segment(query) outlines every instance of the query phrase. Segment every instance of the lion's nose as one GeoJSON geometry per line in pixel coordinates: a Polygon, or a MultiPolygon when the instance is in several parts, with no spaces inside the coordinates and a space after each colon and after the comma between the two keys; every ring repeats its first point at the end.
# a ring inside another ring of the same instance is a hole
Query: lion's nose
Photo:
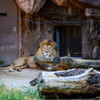
{"type": "Polygon", "coordinates": [[[49,57],[49,53],[47,52],[45,52],[45,57],[49,57]]]}
{"type": "Polygon", "coordinates": [[[49,55],[48,51],[47,53],[46,51],[45,55],[49,55]]]}

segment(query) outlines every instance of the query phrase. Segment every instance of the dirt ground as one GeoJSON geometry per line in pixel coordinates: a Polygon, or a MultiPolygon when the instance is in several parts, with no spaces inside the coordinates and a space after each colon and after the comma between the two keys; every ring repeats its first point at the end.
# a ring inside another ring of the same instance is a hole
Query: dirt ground
{"type": "Polygon", "coordinates": [[[6,86],[10,87],[19,88],[24,86],[31,87],[29,83],[30,81],[37,77],[38,74],[44,70],[36,69],[26,68],[28,69],[24,69],[20,72],[14,71],[16,72],[10,72],[7,70],[0,70],[0,81],[3,81],[6,86]]]}

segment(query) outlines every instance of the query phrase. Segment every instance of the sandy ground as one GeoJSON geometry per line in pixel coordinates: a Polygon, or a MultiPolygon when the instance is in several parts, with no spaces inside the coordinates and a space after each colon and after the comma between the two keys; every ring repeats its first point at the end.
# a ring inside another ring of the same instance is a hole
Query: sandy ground
{"type": "Polygon", "coordinates": [[[31,87],[29,83],[30,81],[37,77],[38,74],[44,70],[37,69],[33,69],[27,68],[28,69],[24,69],[20,72],[14,71],[16,72],[10,72],[7,70],[0,70],[0,81],[3,81],[6,86],[10,87],[19,88],[24,86],[31,87]]]}

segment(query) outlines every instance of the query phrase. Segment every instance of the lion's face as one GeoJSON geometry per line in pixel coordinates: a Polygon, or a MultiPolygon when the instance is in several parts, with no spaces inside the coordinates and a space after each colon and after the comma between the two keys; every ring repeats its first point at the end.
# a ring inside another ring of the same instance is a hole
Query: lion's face
{"type": "Polygon", "coordinates": [[[59,56],[59,54],[56,50],[56,43],[53,41],[45,40],[41,42],[40,45],[40,46],[35,55],[37,56],[50,57],[54,57],[59,56]]]}
{"type": "Polygon", "coordinates": [[[42,50],[43,52],[43,56],[46,57],[50,57],[53,53],[53,47],[52,49],[51,45],[44,45],[42,49],[44,50],[42,50]]]}

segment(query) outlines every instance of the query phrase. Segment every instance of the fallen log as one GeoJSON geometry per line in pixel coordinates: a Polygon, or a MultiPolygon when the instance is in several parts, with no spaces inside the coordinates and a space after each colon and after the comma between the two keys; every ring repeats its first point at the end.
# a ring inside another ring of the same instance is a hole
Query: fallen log
{"type": "Polygon", "coordinates": [[[77,59],[70,57],[49,57],[45,58],[47,57],[42,57],[36,56],[34,59],[35,62],[41,64],[55,64],[57,65],[50,69],[53,70],[65,70],[71,68],[82,68],[87,69],[88,68],[92,68],[100,70],[100,60],[89,60],[81,59],[77,59]]]}
{"type": "Polygon", "coordinates": [[[57,94],[61,93],[59,94],[63,93],[67,95],[76,94],[85,94],[100,95],[100,72],[93,69],[94,68],[88,68],[90,69],[85,70],[87,69],[83,70],[85,69],[73,69],[62,71],[47,72],[43,72],[38,75],[38,79],[39,91],[41,91],[43,93],[50,93],[57,94]]]}

